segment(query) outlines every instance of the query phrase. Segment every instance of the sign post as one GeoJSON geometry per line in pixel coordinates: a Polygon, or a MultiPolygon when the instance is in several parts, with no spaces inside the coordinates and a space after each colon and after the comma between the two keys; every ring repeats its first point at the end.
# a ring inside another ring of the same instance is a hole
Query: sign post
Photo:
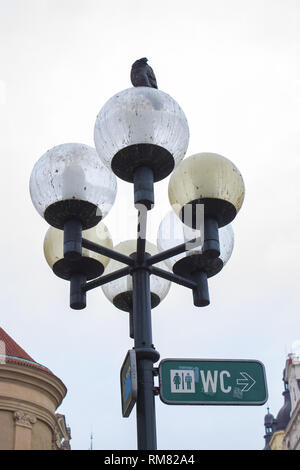
{"type": "Polygon", "coordinates": [[[137,377],[136,356],[135,351],[132,349],[127,352],[127,353],[121,368],[120,375],[121,389],[121,393],[122,413],[123,417],[129,417],[130,413],[136,402],[137,396],[137,377]]]}
{"type": "Polygon", "coordinates": [[[268,396],[265,371],[264,365],[260,361],[250,360],[200,359],[164,359],[159,363],[160,397],[165,404],[200,405],[263,405],[267,400],[268,396]]]}

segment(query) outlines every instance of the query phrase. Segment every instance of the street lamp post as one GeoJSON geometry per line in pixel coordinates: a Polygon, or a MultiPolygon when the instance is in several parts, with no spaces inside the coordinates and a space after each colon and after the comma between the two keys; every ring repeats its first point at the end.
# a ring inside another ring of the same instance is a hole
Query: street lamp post
{"type": "Polygon", "coordinates": [[[153,345],[151,311],[167,296],[171,282],[192,289],[194,305],[203,307],[209,304],[208,278],[218,273],[230,257],[233,246],[232,221],[242,205],[244,194],[243,180],[238,170],[231,161],[217,154],[197,154],[183,160],[188,146],[189,132],[186,117],[176,101],[164,92],[149,87],[138,87],[125,90],[112,97],[104,106],[97,117],[94,134],[96,150],[83,144],[63,144],[49,150],[36,163],[30,178],[30,192],[34,206],[50,225],[44,240],[44,251],[47,262],[56,275],[70,282],[70,308],[85,309],[87,291],[101,286],[104,293],[116,307],[129,313],[130,335],[134,340],[134,350],[136,355],[138,388],[136,405],[138,449],[155,450],[157,446],[156,438],[154,368],[153,364],[159,360],[159,354],[153,345]],[[102,220],[114,203],[117,187],[117,177],[132,183],[134,191],[134,204],[138,212],[137,238],[114,247],[108,230],[102,220]],[[169,184],[169,198],[173,211],[161,223],[158,234],[158,248],[147,241],[147,214],[154,204],[154,184],[172,173],[169,184]],[[164,227],[170,229],[170,220],[172,228],[164,237],[164,227]],[[180,236],[174,236],[175,225],[180,236]]]}

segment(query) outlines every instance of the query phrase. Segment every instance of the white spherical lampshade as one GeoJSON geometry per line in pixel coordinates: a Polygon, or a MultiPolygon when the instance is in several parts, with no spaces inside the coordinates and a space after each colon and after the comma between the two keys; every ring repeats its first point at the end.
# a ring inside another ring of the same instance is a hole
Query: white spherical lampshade
{"type": "MultiPolygon", "coordinates": [[[[178,216],[186,223],[191,224],[183,218],[185,207],[189,205],[196,211],[197,204],[204,204],[204,211],[205,215],[215,218],[218,222],[219,227],[226,225],[232,221],[241,207],[244,199],[245,188],[242,176],[236,166],[228,159],[220,155],[212,153],[199,153],[191,156],[185,159],[174,171],[169,180],[169,198],[171,205],[178,216]]],[[[200,228],[195,225],[194,228],[200,228]]],[[[195,220],[194,216],[191,220],[195,220]]]]}
{"type": "MultiPolygon", "coordinates": [[[[164,251],[172,248],[185,242],[201,236],[200,230],[195,230],[182,223],[178,216],[173,211],[169,211],[160,223],[157,236],[157,244],[159,251],[164,251]]],[[[191,254],[192,252],[201,253],[201,245],[196,246],[198,247],[192,248],[190,252],[185,252],[167,259],[164,261],[168,268],[172,271],[174,263],[178,261],[187,255],[187,253],[191,254]]]]}
{"type": "MultiPolygon", "coordinates": [[[[210,259],[202,254],[202,246],[193,247],[191,244],[190,250],[165,260],[165,264],[176,274],[189,277],[192,272],[198,269],[206,272],[208,277],[211,277],[219,272],[227,262],[232,254],[234,243],[234,236],[231,223],[219,229],[220,251],[220,257],[215,259],[210,259]]],[[[181,222],[181,221],[173,211],[170,211],[163,219],[160,224],[157,237],[157,245],[160,251],[164,251],[188,241],[201,236],[200,231],[192,229],[181,222]]]]}
{"type": "MultiPolygon", "coordinates": [[[[82,248],[82,256],[79,260],[71,261],[64,258],[64,232],[51,226],[46,233],[44,240],[44,253],[47,263],[56,275],[64,279],[69,280],[74,272],[86,275],[88,280],[93,279],[100,276],[109,262],[109,258],[89,250],[82,248]]],[[[109,231],[102,221],[100,223],[93,227],[82,232],[82,237],[88,240],[101,245],[111,249],[113,245],[109,231]]]]}
{"type": "MultiPolygon", "coordinates": [[[[118,308],[125,311],[132,311],[132,279],[131,275],[128,275],[101,286],[106,297],[118,308]]],[[[169,291],[171,282],[154,275],[150,275],[151,308],[155,308],[165,298],[169,291]]],[[[129,256],[135,252],[136,252],[136,240],[127,240],[129,241],[122,242],[113,248],[114,250],[129,256]]],[[[112,259],[105,269],[105,274],[108,274],[124,267],[124,264],[112,259]]],[[[146,252],[152,255],[157,254],[158,250],[156,246],[149,242],[146,242],[146,252]]],[[[166,269],[165,264],[161,262],[156,265],[162,269],[166,269]]]]}
{"type": "Polygon", "coordinates": [[[51,225],[57,228],[63,229],[65,221],[75,217],[81,221],[83,229],[87,229],[96,225],[108,213],[114,202],[116,196],[117,184],[115,175],[105,167],[99,158],[95,149],[86,145],[77,143],[67,143],[55,147],[47,151],[36,163],[32,171],[30,179],[30,193],[33,204],[37,211],[51,225]]]}
{"type": "Polygon", "coordinates": [[[189,130],[186,118],[178,103],[170,96],[160,90],[148,87],[134,87],[119,92],[107,101],[98,114],[95,125],[94,134],[95,147],[102,161],[107,167],[112,169],[117,176],[126,181],[132,182],[135,169],[140,166],[148,166],[152,168],[154,175],[154,181],[159,181],[171,173],[173,169],[183,158],[187,150],[189,139],[189,130]]]}

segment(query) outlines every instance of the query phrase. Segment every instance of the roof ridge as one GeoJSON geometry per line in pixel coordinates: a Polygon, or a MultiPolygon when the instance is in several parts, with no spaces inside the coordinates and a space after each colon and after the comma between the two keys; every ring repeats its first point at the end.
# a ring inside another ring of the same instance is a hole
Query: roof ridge
{"type": "Polygon", "coordinates": [[[36,362],[24,349],[20,347],[12,337],[8,335],[4,329],[0,327],[0,359],[4,357],[6,362],[10,362],[17,363],[20,365],[26,366],[33,367],[37,369],[43,370],[53,375],[52,371],[41,364],[36,362]],[[1,348],[1,342],[5,343],[4,344],[4,348],[1,348]]]}
{"type": "Polygon", "coordinates": [[[0,341],[4,342],[5,350],[5,354],[10,356],[14,356],[31,361],[36,362],[24,349],[19,346],[16,342],[4,329],[0,327],[0,341]]]}

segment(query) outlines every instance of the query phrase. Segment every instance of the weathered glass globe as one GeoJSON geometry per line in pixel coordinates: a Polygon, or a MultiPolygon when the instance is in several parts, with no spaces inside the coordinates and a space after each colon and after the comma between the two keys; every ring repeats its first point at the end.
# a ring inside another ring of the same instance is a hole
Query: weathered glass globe
{"type": "MultiPolygon", "coordinates": [[[[57,276],[67,280],[70,280],[74,272],[86,275],[87,280],[93,279],[100,276],[109,262],[109,258],[82,247],[82,257],[74,261],[69,260],[64,258],[64,233],[62,230],[52,227],[50,227],[46,233],[44,240],[44,254],[47,262],[50,267],[57,276]]],[[[99,244],[108,248],[112,248],[113,245],[109,231],[102,221],[100,223],[93,227],[82,232],[82,237],[88,240],[99,244]]]]}
{"type": "Polygon", "coordinates": [[[116,196],[117,184],[115,175],[105,167],[99,158],[95,149],[87,145],[76,143],[67,143],[55,147],[47,151],[36,163],[32,171],[30,179],[30,195],[35,208],[41,216],[45,218],[48,223],[56,228],[63,229],[65,221],[74,218],[81,221],[83,229],[91,228],[107,215],[113,204],[116,196]]]}
{"type": "MultiPolygon", "coordinates": [[[[101,286],[104,293],[108,300],[114,304],[118,308],[128,312],[132,311],[132,293],[133,289],[132,284],[132,276],[128,275],[101,286]]],[[[151,308],[158,306],[168,293],[171,285],[171,282],[154,275],[150,275],[151,308]]],[[[119,252],[128,256],[136,252],[136,240],[128,240],[117,245],[114,250],[119,252]]],[[[124,267],[125,265],[115,260],[111,260],[105,270],[105,274],[108,274],[124,267]]],[[[158,250],[156,246],[149,242],[146,242],[146,252],[152,255],[157,254],[158,250]]],[[[155,265],[163,269],[166,269],[165,263],[162,262],[155,265]]]]}
{"type": "MultiPolygon", "coordinates": [[[[188,251],[182,253],[165,260],[165,264],[176,274],[189,277],[193,271],[200,270],[206,272],[208,277],[216,275],[224,266],[228,261],[232,253],[234,245],[234,235],[231,223],[219,229],[220,249],[220,256],[215,259],[210,259],[202,254],[202,246],[200,245],[195,247],[191,244],[188,251]]],[[[193,229],[183,224],[177,215],[171,210],[162,220],[159,227],[157,237],[157,245],[160,251],[164,251],[188,241],[201,236],[201,231],[193,229]]]]}
{"type": "Polygon", "coordinates": [[[160,90],[148,87],[134,87],[119,92],[107,101],[100,111],[97,117],[94,130],[94,136],[95,146],[100,158],[104,164],[123,180],[132,182],[135,169],[140,166],[147,166],[153,169],[154,181],[158,181],[169,175],[177,164],[182,160],[187,150],[189,139],[189,130],[187,120],[182,110],[178,104],[171,96],[160,90]]]}
{"type": "Polygon", "coordinates": [[[241,174],[235,165],[228,159],[220,155],[212,153],[199,153],[191,156],[182,161],[172,174],[169,181],[169,197],[170,203],[177,215],[186,223],[194,228],[200,228],[193,222],[198,219],[194,216],[189,221],[184,218],[184,213],[188,205],[192,208],[192,211],[196,211],[197,205],[204,204],[204,212],[206,216],[216,218],[219,227],[225,226],[233,220],[240,209],[244,199],[245,189],[243,179],[241,174]]]}

